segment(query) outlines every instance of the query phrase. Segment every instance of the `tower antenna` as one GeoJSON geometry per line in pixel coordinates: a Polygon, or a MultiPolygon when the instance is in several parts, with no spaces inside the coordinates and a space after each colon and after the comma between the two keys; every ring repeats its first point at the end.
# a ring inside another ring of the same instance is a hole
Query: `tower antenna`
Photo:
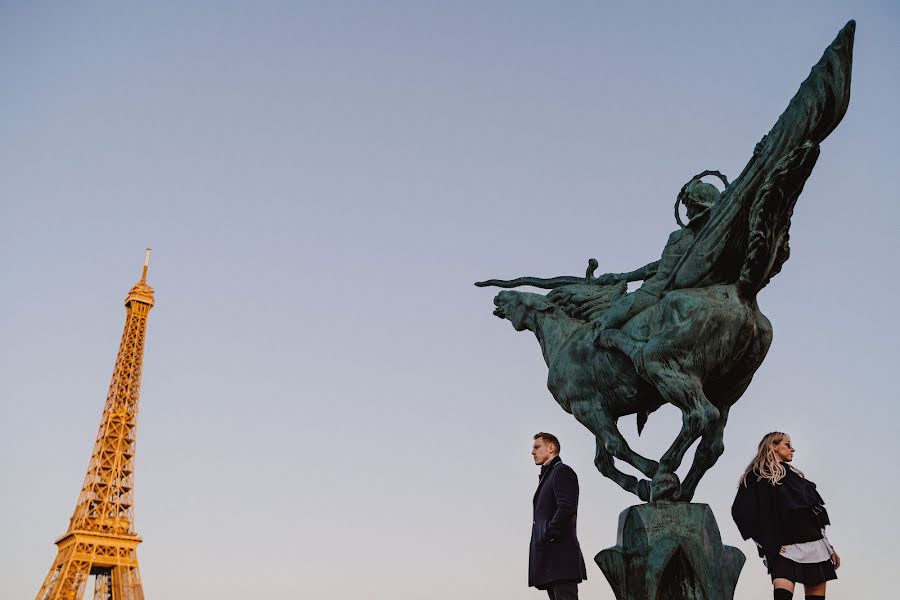
{"type": "Polygon", "coordinates": [[[151,248],[147,246],[146,252],[142,275],[140,282],[142,283],[146,283],[146,278],[148,270],[151,248]]]}

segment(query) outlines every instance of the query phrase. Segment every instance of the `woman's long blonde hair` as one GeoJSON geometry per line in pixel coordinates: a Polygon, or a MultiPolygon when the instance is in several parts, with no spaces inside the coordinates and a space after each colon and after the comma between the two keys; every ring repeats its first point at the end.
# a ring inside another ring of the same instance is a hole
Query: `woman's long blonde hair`
{"type": "MultiPolygon", "coordinates": [[[[758,479],[766,479],[773,485],[777,485],[786,474],[786,469],[773,448],[783,441],[787,434],[783,432],[772,432],[765,435],[759,443],[757,452],[755,457],[747,467],[740,479],[740,483],[747,486],[747,479],[750,474],[755,474],[758,479]]],[[[802,477],[803,473],[791,465],[790,469],[802,477]]]]}

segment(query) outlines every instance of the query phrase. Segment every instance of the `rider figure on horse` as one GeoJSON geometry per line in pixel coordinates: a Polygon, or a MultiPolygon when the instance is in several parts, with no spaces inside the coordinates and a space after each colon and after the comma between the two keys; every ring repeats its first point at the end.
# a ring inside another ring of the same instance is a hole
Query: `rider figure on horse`
{"type": "Polygon", "coordinates": [[[591,283],[602,285],[609,285],[621,282],[643,281],[642,285],[636,290],[625,295],[612,304],[609,309],[594,321],[595,343],[598,347],[609,347],[613,344],[601,334],[608,329],[618,329],[639,313],[660,301],[671,274],[683,256],[693,244],[698,231],[707,222],[711,207],[719,200],[721,194],[715,186],[701,181],[700,177],[711,172],[707,172],[693,178],[684,186],[679,194],[675,207],[677,221],[681,227],[670,235],[659,260],[627,273],[607,273],[592,279],[591,283]],[[685,206],[689,222],[682,224],[678,211],[681,204],[685,206]]]}

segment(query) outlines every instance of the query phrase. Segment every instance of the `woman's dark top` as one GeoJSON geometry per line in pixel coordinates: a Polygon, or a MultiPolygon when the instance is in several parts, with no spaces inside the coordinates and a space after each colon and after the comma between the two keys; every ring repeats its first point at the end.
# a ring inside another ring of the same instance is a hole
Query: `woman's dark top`
{"type": "Polygon", "coordinates": [[[818,493],[815,484],[797,474],[786,463],[782,463],[786,470],[786,476],[774,485],[768,479],[760,478],[756,471],[746,476],[746,485],[740,484],[732,508],[732,516],[744,539],[752,539],[761,546],[760,555],[771,561],[778,556],[781,546],[818,540],[823,537],[822,531],[830,522],[824,506],[824,501],[818,493]]]}

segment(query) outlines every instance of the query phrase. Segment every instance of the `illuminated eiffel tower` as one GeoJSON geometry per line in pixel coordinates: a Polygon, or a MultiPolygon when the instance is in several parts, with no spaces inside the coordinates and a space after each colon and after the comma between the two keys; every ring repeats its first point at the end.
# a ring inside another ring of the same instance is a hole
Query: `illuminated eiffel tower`
{"type": "Polygon", "coordinates": [[[126,319],[114,370],[98,433],[82,488],[67,531],[57,542],[58,554],[37,596],[37,600],[81,600],[90,575],[95,575],[94,598],[98,600],[140,600],[144,598],[135,547],[143,540],[135,533],[133,517],[133,479],[137,418],[145,336],[148,314],[154,303],[153,290],[146,282],[150,252],[148,248],[140,281],[131,289],[125,301],[126,319]]]}

